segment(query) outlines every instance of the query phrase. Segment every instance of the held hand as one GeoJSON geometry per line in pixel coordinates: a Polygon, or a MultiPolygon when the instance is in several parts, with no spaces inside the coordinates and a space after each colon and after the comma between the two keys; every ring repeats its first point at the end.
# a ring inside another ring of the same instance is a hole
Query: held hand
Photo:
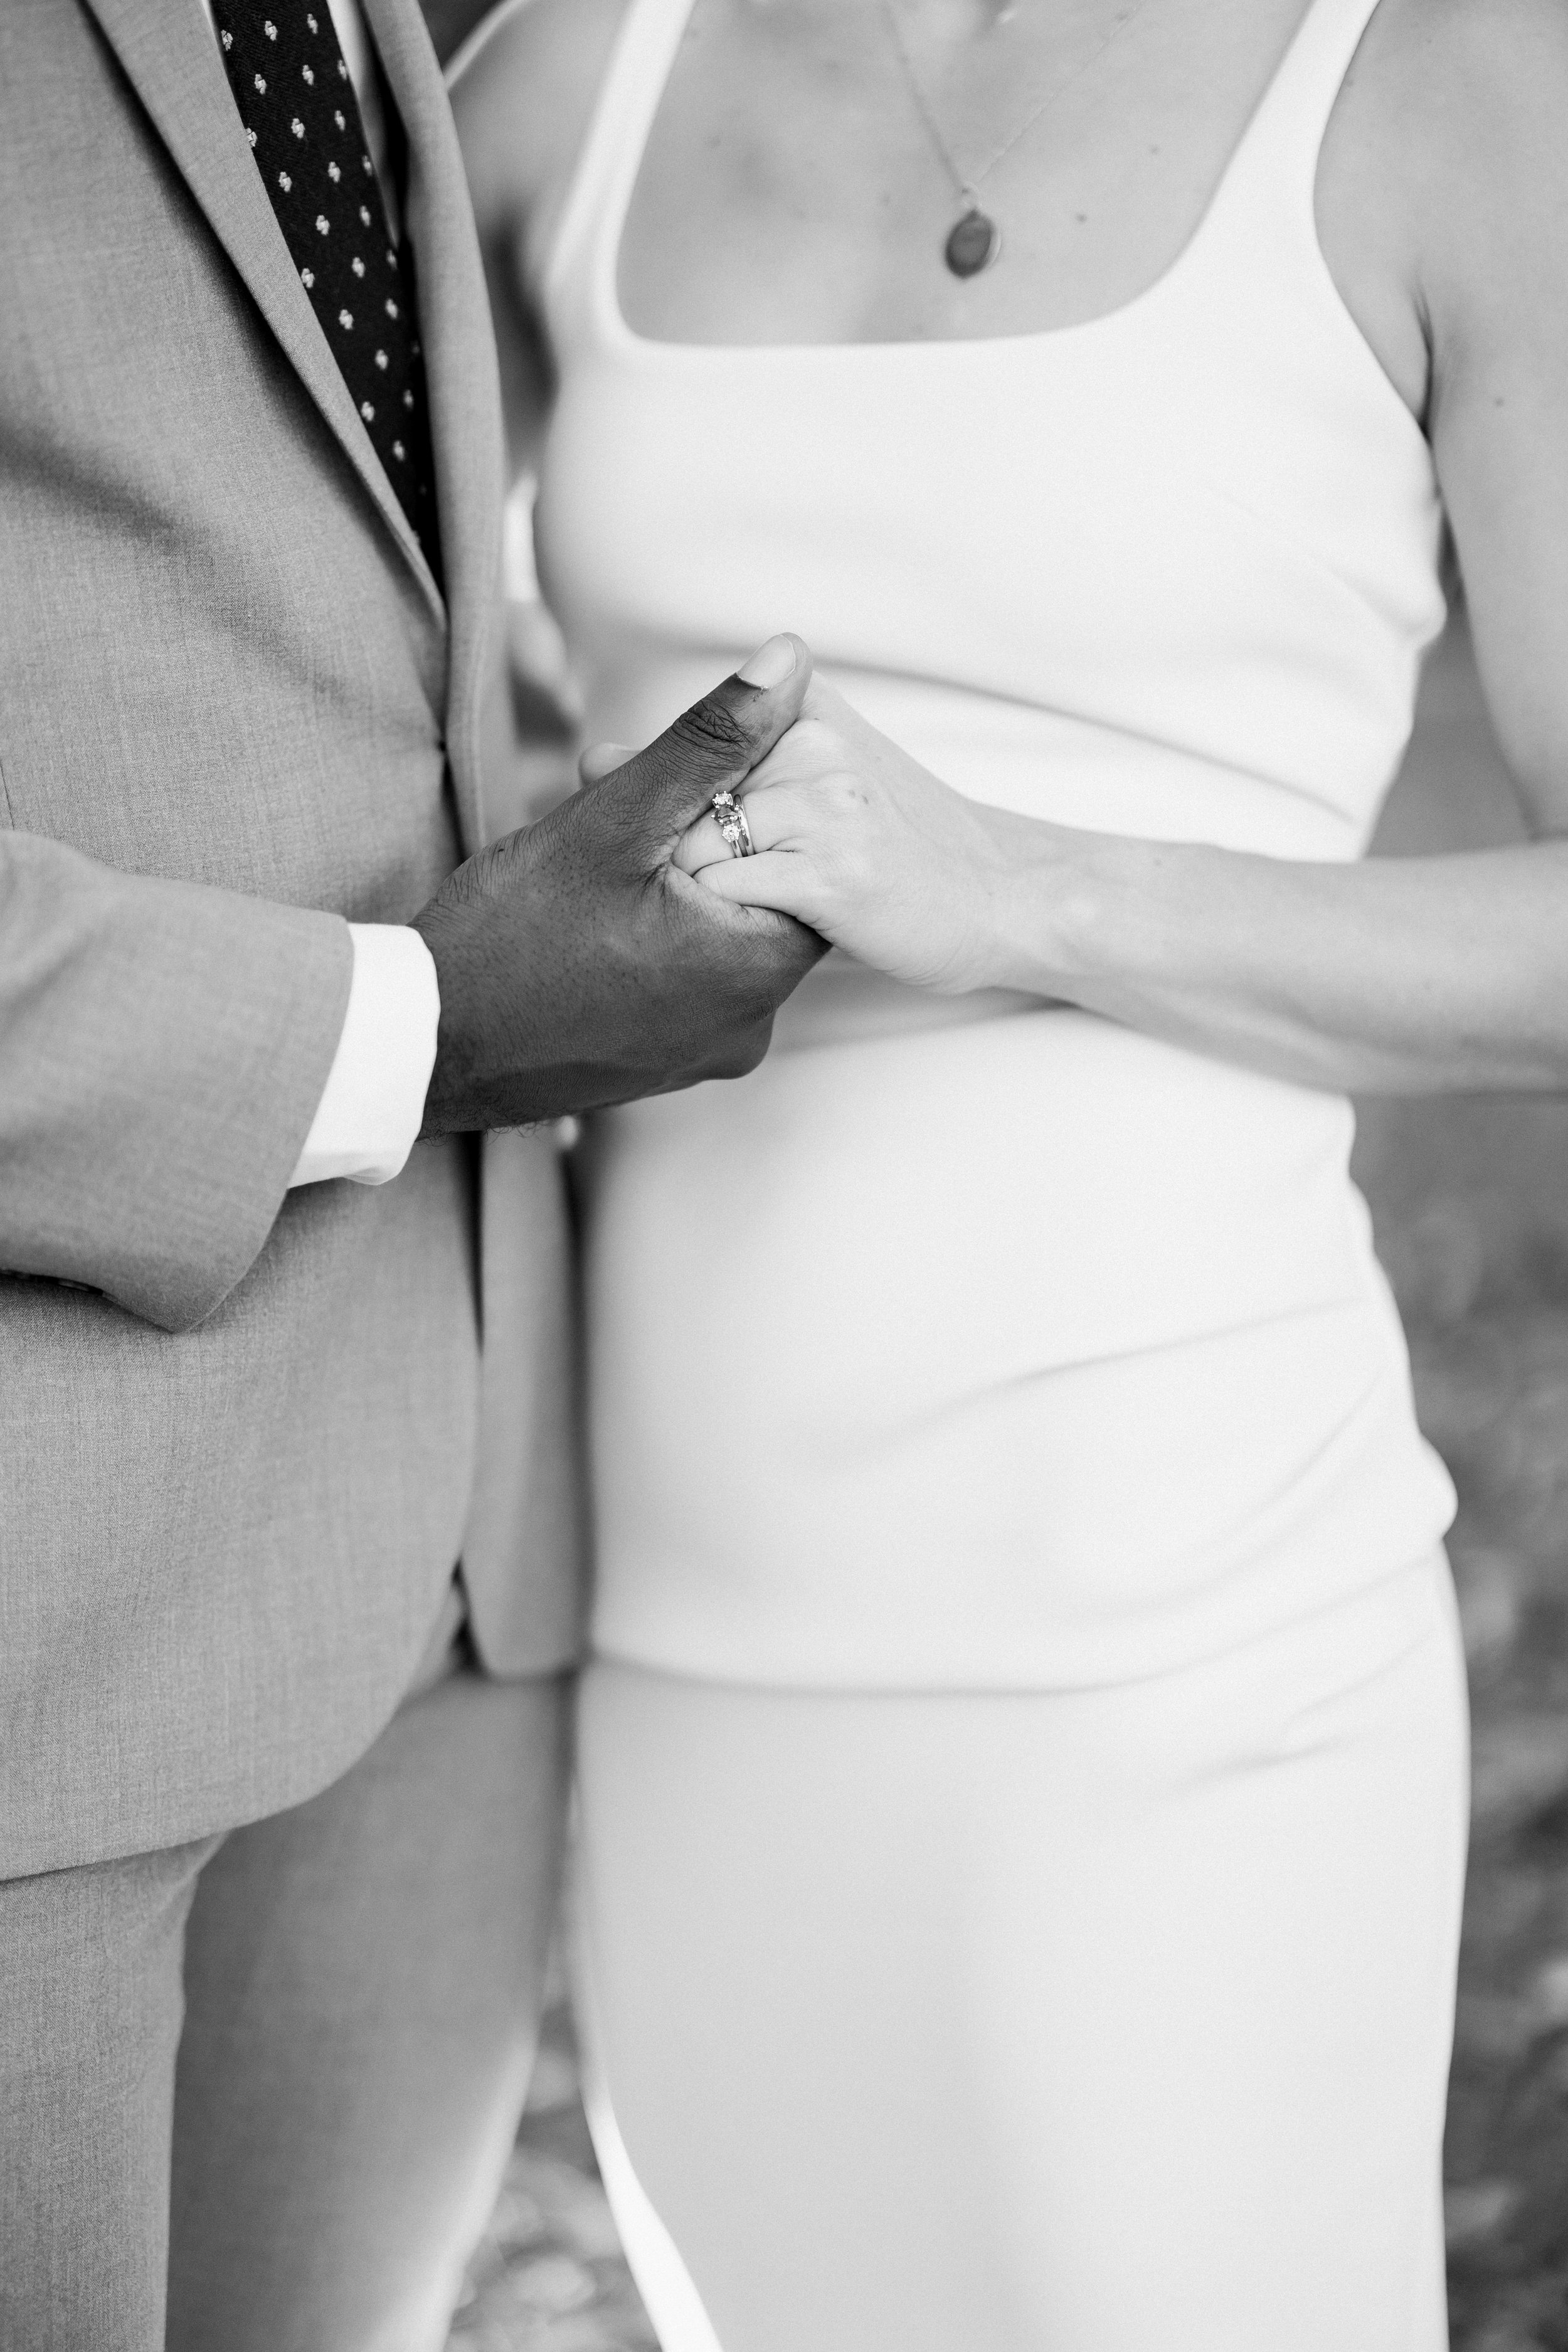
{"type": "Polygon", "coordinates": [[[966,799],[914,761],[819,680],[813,680],[797,723],[752,773],[741,793],[756,854],[735,858],[710,814],[690,829],[676,851],[676,862],[724,901],[786,911],[868,964],[910,984],[950,994],[994,984],[995,935],[1014,866],[1005,845],[1019,821],[966,799]]]}
{"type": "Polygon", "coordinates": [[[795,719],[810,677],[810,653],[799,639],[779,636],[679,719],[654,744],[623,760],[537,824],[504,837],[458,869],[414,922],[436,961],[442,1008],[424,1134],[521,1125],[751,1070],[767,1051],[773,1013],[823,950],[824,941],[784,916],[725,902],[672,864],[673,848],[717,790],[740,783],[795,719]]]}

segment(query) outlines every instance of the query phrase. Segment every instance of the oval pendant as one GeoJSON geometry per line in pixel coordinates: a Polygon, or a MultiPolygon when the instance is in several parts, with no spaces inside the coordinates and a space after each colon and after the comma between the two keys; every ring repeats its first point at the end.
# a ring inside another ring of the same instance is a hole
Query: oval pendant
{"type": "Polygon", "coordinates": [[[943,255],[948,270],[960,278],[968,278],[983,270],[998,257],[1002,241],[999,226],[975,206],[963,215],[952,228],[944,245],[943,255]]]}

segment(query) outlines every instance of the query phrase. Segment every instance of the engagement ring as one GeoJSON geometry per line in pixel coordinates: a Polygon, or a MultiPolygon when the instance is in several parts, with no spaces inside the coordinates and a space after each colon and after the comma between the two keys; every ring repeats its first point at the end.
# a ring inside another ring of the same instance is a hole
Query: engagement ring
{"type": "Polygon", "coordinates": [[[712,806],[721,836],[729,845],[732,856],[742,857],[756,854],[745,809],[737,802],[732,792],[725,788],[712,796],[712,806]]]}

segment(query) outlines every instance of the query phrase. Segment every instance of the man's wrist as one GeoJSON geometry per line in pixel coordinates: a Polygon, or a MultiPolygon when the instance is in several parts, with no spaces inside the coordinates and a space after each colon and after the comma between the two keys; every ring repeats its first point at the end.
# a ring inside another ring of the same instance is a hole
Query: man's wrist
{"type": "Polygon", "coordinates": [[[553,1099],[552,1083],[570,1092],[570,1076],[551,1067],[531,1068],[522,1060],[521,1040],[504,1009],[514,1003],[524,950],[515,934],[507,942],[487,941],[463,908],[443,895],[419,912],[411,926],[431,959],[439,997],[439,1018],[432,1065],[422,1107],[420,1137],[548,1127],[577,1105],[553,1099]]]}
{"type": "Polygon", "coordinates": [[[437,898],[411,920],[409,928],[429,957],[437,992],[438,1019],[430,1070],[421,1105],[419,1137],[427,1139],[449,1133],[470,1131],[479,1123],[465,1117],[467,1089],[463,1085],[457,1045],[463,1027],[460,1010],[464,994],[459,959],[452,953],[449,919],[444,898],[437,898]]]}

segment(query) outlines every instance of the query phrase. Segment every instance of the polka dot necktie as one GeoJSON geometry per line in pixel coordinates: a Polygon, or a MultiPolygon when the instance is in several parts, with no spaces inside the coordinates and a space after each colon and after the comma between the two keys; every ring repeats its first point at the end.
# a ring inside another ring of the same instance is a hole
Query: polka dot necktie
{"type": "Polygon", "coordinates": [[[324,0],[215,0],[214,13],[226,68],[253,154],[300,276],[368,433],[439,582],[441,568],[426,379],[418,335],[413,256],[406,240],[393,243],[352,79],[324,0]]]}

